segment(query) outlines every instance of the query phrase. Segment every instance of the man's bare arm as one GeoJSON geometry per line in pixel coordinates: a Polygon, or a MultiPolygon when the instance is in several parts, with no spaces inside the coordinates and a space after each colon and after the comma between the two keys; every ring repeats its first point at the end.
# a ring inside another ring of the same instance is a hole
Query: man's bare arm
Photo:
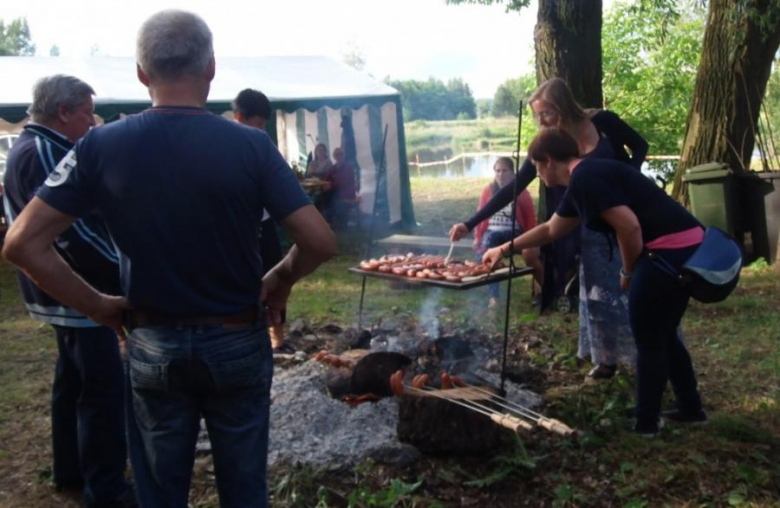
{"type": "Polygon", "coordinates": [[[271,314],[271,323],[281,323],[281,312],[286,309],[286,304],[292,285],[302,278],[311,273],[319,266],[333,256],[336,250],[336,239],[331,229],[313,205],[308,205],[299,209],[282,221],[282,225],[295,243],[285,257],[263,277],[263,293],[261,297],[271,314]]]}
{"type": "Polygon", "coordinates": [[[79,311],[99,323],[112,328],[122,337],[121,322],[121,309],[125,307],[123,298],[103,295],[86,283],[63,259],[53,247],[55,241],[76,219],[53,208],[35,196],[13,223],[7,233],[3,249],[3,256],[17,267],[44,291],[60,302],[79,311]]]}

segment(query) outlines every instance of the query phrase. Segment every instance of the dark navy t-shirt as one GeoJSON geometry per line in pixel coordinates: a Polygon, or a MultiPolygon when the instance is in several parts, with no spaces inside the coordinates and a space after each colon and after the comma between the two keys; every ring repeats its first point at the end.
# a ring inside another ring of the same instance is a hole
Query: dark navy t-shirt
{"type": "Polygon", "coordinates": [[[90,131],[62,161],[37,194],[40,198],[63,213],[79,217],[96,209],[102,213],[119,254],[123,290],[131,306],[176,316],[221,315],[238,312],[258,301],[263,270],[256,237],[264,207],[278,222],[310,201],[291,170],[266,134],[260,130],[235,123],[200,108],[158,107],[90,131]]]}
{"type": "Polygon", "coordinates": [[[596,231],[610,233],[614,231],[600,216],[603,211],[618,206],[628,206],[637,217],[642,230],[644,244],[663,236],[687,230],[701,225],[684,207],[670,197],[651,180],[633,167],[618,161],[602,159],[583,159],[575,168],[570,180],[568,188],[556,213],[562,217],[581,217],[585,226],[596,231]]]}

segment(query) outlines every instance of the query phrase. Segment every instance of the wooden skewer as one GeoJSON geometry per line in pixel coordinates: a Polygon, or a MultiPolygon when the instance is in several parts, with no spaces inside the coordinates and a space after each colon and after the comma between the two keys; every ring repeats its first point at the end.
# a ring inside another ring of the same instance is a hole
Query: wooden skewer
{"type": "Polygon", "coordinates": [[[403,385],[405,389],[415,393],[419,393],[430,394],[434,396],[477,412],[489,417],[494,422],[515,432],[522,430],[532,430],[532,425],[512,415],[504,414],[482,405],[471,401],[460,400],[442,395],[438,390],[419,389],[408,385],[403,385]]]}
{"type": "Polygon", "coordinates": [[[559,420],[550,418],[495,394],[482,388],[464,383],[466,387],[493,397],[493,402],[499,406],[524,417],[532,420],[538,425],[548,430],[565,436],[573,434],[575,431],[559,420]],[[507,402],[506,404],[499,401],[507,402]]]}

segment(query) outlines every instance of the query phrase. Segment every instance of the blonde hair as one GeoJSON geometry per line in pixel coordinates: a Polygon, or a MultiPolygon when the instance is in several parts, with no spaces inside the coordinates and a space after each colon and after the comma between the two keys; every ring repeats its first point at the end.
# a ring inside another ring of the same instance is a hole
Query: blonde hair
{"type": "Polygon", "coordinates": [[[566,127],[567,129],[588,117],[586,112],[574,98],[568,85],[562,78],[552,78],[541,84],[531,96],[528,101],[529,105],[541,100],[550,103],[556,110],[561,120],[561,125],[566,127]]]}

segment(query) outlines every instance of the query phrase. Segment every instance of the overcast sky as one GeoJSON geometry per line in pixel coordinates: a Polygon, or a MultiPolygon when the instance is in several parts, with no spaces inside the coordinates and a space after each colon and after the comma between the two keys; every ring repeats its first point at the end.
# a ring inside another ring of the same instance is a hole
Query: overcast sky
{"type": "Polygon", "coordinates": [[[340,60],[350,47],[356,47],[364,55],[367,71],[380,80],[387,76],[396,79],[426,79],[431,76],[444,80],[460,76],[469,84],[477,98],[492,97],[498,84],[531,70],[533,59],[533,29],[536,19],[536,0],[521,12],[506,13],[503,6],[446,5],[445,0],[207,0],[0,0],[0,17],[6,21],[26,16],[39,55],[48,56],[52,44],[59,46],[61,56],[88,57],[95,47],[102,56],[133,56],[136,30],[148,16],[164,8],[182,8],[199,13],[213,30],[216,56],[295,55],[326,55],[340,60]]]}

